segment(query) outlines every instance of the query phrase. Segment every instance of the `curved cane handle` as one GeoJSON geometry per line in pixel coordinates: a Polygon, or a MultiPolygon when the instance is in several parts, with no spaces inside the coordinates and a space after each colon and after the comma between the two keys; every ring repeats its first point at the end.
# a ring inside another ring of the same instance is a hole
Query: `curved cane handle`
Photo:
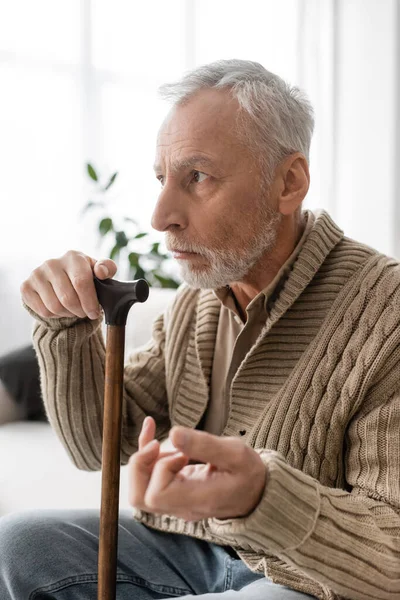
{"type": "Polygon", "coordinates": [[[123,282],[112,279],[101,280],[94,276],[94,282],[99,302],[103,308],[105,313],[105,320],[107,325],[112,325],[125,326],[129,310],[133,304],[139,302],[141,303],[146,301],[149,295],[149,284],[143,279],[133,281],[123,282]]]}

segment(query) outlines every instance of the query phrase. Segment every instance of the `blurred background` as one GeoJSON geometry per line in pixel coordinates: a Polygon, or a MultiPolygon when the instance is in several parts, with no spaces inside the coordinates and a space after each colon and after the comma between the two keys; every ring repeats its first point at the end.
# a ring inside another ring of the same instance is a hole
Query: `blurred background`
{"type": "MultiPolygon", "coordinates": [[[[312,186],[305,206],[327,209],[347,234],[390,255],[400,257],[400,218],[398,176],[400,160],[400,2],[396,0],[167,0],[0,0],[0,353],[26,343],[32,321],[21,307],[18,287],[36,265],[73,247],[100,257],[110,249],[98,245],[99,208],[82,211],[88,201],[102,201],[105,186],[114,172],[119,174],[107,192],[108,210],[137,220],[139,232],[150,232],[150,217],[160,188],[152,170],[157,130],[168,108],[157,97],[158,85],[179,78],[187,70],[204,63],[223,58],[252,59],[306,91],[315,107],[316,126],[311,155],[312,186]],[[89,178],[86,163],[94,165],[96,177],[89,178]]],[[[162,239],[151,233],[153,244],[162,239]]]]}

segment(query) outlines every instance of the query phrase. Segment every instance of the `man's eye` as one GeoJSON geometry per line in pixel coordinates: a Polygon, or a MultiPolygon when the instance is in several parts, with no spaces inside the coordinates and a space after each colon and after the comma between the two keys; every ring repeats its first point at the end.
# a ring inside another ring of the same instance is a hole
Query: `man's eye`
{"type": "Polygon", "coordinates": [[[204,181],[208,176],[207,174],[195,170],[194,172],[193,170],[192,181],[193,181],[197,183],[200,183],[204,181]]]}

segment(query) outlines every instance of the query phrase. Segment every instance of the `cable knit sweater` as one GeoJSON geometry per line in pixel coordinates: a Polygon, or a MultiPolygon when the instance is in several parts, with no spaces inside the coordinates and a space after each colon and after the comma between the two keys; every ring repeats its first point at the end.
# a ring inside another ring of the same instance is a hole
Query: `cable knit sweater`
{"type": "MultiPolygon", "coordinates": [[[[270,301],[269,317],[259,338],[241,364],[231,384],[229,419],[223,435],[238,435],[239,430],[247,430],[245,441],[259,452],[270,473],[260,504],[245,518],[188,522],[166,515],[155,515],[137,511],[134,516],[149,526],[202,538],[218,544],[232,545],[251,569],[262,571],[273,580],[323,599],[400,600],[400,267],[398,262],[346,237],[325,213],[320,213],[290,272],[270,301]]],[[[137,447],[137,439],[145,415],[152,415],[157,422],[157,437],[163,438],[173,424],[197,427],[207,406],[220,303],[211,291],[194,290],[184,286],[178,291],[166,328],[162,316],[155,322],[152,342],[130,357],[125,369],[125,381],[121,461],[125,463],[137,447]]],[[[43,393],[48,417],[74,463],[81,469],[100,469],[101,458],[102,409],[104,374],[104,347],[99,320],[65,319],[44,320],[37,317],[34,339],[40,362],[43,393]]]]}

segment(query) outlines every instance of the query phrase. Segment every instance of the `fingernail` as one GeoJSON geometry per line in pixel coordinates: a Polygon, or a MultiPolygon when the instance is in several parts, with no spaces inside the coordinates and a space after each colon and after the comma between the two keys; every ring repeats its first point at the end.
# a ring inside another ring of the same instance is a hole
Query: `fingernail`
{"type": "Polygon", "coordinates": [[[103,273],[105,277],[108,277],[109,275],[109,270],[106,265],[105,265],[101,263],[99,264],[99,268],[101,268],[103,273]]]}
{"type": "Polygon", "coordinates": [[[186,430],[182,428],[183,429],[179,428],[174,431],[173,436],[174,440],[174,444],[179,446],[182,447],[187,443],[188,439],[188,434],[186,430]]]}
{"type": "Polygon", "coordinates": [[[155,448],[158,444],[157,440],[153,440],[147,444],[142,451],[142,453],[147,454],[151,453],[155,448]]]}
{"type": "Polygon", "coordinates": [[[91,320],[95,320],[99,317],[99,313],[93,312],[89,312],[88,315],[91,320]]]}

